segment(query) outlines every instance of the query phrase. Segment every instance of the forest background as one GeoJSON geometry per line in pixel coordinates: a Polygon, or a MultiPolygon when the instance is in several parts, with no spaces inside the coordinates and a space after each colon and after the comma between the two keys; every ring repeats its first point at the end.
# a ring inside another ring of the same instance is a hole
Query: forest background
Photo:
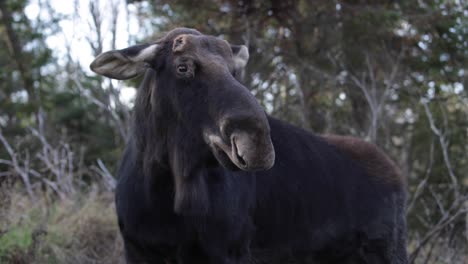
{"type": "Polygon", "coordinates": [[[468,100],[467,56],[468,52],[468,5],[462,0],[313,0],[269,0],[265,1],[219,0],[177,1],[105,0],[0,0],[0,263],[117,263],[121,260],[122,246],[117,227],[113,201],[116,168],[128,133],[138,80],[119,82],[97,76],[89,70],[89,63],[101,52],[154,40],[176,26],[193,27],[204,33],[221,37],[235,44],[246,44],[250,51],[250,61],[243,75],[244,82],[269,114],[315,132],[354,135],[379,145],[397,162],[408,179],[408,198],[409,250],[412,263],[465,263],[468,256],[468,100]]]}

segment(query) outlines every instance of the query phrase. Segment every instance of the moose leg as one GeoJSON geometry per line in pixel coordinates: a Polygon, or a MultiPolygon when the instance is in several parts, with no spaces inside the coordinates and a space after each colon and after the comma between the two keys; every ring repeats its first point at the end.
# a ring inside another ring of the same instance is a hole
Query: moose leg
{"type": "Polygon", "coordinates": [[[210,262],[208,257],[204,251],[198,246],[194,244],[185,244],[181,246],[180,246],[178,250],[177,259],[177,263],[180,264],[209,264],[210,262]]]}
{"type": "Polygon", "coordinates": [[[241,258],[238,256],[232,256],[229,251],[224,253],[219,251],[215,252],[214,251],[210,252],[206,252],[198,246],[192,244],[190,245],[185,245],[180,247],[178,253],[178,264],[242,264],[247,263],[246,258],[241,258]]]}
{"type": "Polygon", "coordinates": [[[125,259],[127,264],[145,264],[149,263],[154,264],[169,264],[169,263],[162,255],[158,254],[153,254],[149,257],[144,255],[142,249],[135,244],[130,242],[128,240],[124,241],[125,255],[125,259]]]}

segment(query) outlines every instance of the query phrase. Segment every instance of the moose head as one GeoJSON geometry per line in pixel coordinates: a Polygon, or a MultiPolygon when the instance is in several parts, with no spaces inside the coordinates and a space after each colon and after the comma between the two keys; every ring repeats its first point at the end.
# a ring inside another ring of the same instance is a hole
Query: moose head
{"type": "Polygon", "coordinates": [[[156,161],[163,163],[166,159],[176,177],[189,178],[196,168],[218,164],[231,170],[240,169],[246,171],[265,170],[274,166],[275,152],[270,136],[270,128],[266,114],[255,98],[243,84],[236,78],[246,65],[250,54],[246,46],[231,45],[225,40],[212,36],[202,34],[196,30],[185,28],[176,28],[155,42],[102,53],[93,61],[90,67],[95,72],[113,79],[126,80],[147,73],[139,90],[135,106],[136,141],[140,142],[140,151],[146,156],[145,160],[149,163],[156,161]]]}

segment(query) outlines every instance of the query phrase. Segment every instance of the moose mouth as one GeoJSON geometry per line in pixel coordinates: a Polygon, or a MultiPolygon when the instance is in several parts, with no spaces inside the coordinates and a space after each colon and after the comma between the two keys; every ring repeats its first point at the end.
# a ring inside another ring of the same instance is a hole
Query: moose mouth
{"type": "Polygon", "coordinates": [[[240,134],[230,136],[230,142],[228,145],[220,136],[212,135],[207,136],[207,140],[213,151],[213,153],[217,160],[225,167],[232,168],[231,164],[234,164],[238,168],[245,171],[266,170],[270,168],[274,165],[275,153],[269,136],[266,144],[256,144],[253,142],[259,140],[252,140],[247,134],[240,134]]]}

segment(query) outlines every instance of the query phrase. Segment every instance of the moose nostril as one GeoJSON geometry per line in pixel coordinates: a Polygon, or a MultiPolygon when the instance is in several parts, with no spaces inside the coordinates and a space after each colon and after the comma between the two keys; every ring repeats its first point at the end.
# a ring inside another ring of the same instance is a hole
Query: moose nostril
{"type": "Polygon", "coordinates": [[[237,153],[236,152],[238,162],[240,163],[238,164],[244,167],[248,166],[247,165],[247,163],[242,156],[241,156],[237,153]]]}
{"type": "Polygon", "coordinates": [[[247,163],[243,156],[239,153],[239,149],[236,141],[236,137],[234,136],[232,136],[231,141],[233,153],[238,164],[239,165],[242,167],[247,167],[247,163]]]}

